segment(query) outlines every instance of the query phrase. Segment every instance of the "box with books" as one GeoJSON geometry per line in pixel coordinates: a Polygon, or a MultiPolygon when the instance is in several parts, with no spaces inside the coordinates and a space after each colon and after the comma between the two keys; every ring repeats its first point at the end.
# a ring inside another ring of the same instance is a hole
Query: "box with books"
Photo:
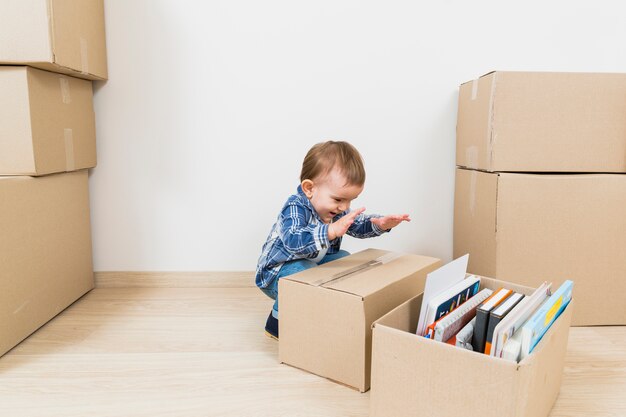
{"type": "Polygon", "coordinates": [[[373,323],[373,337],[371,395],[371,417],[398,417],[419,415],[440,416],[460,415],[481,417],[510,415],[530,417],[540,417],[548,415],[559,393],[573,307],[571,299],[571,282],[567,282],[550,295],[549,284],[534,288],[482,276],[459,276],[456,272],[457,277],[443,289],[427,294],[430,276],[425,285],[425,292],[409,300],[373,323]],[[442,291],[457,292],[459,281],[468,284],[478,279],[480,283],[479,292],[433,323],[428,323],[421,313],[423,309],[430,309],[428,300],[446,298],[439,295],[442,291]],[[511,360],[503,357],[523,334],[530,336],[526,345],[527,353],[511,360]],[[483,347],[473,348],[474,326],[485,326],[483,347]],[[428,337],[429,327],[433,328],[433,337],[428,337]]]}

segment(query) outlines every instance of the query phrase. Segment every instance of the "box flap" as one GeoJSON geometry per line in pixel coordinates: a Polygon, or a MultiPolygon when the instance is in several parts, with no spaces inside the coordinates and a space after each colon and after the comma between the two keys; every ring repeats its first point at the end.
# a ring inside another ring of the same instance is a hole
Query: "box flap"
{"type": "Polygon", "coordinates": [[[375,249],[367,249],[345,257],[298,273],[280,279],[285,279],[315,286],[319,286],[338,277],[342,276],[351,271],[355,272],[366,269],[368,263],[391,252],[375,249]]]}
{"type": "Polygon", "coordinates": [[[399,279],[412,274],[419,270],[433,265],[439,259],[423,256],[397,253],[374,249],[368,249],[344,258],[324,264],[284,278],[300,283],[348,293],[363,298],[380,290],[395,282],[399,279]]]}

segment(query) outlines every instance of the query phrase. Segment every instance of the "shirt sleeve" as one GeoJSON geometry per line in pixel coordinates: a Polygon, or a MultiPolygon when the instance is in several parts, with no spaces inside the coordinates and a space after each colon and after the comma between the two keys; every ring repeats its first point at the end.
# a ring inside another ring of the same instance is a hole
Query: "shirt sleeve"
{"type": "Polygon", "coordinates": [[[281,223],[278,232],[285,248],[291,253],[298,255],[306,255],[320,251],[329,247],[328,232],[328,225],[320,222],[314,224],[310,222],[311,218],[311,214],[308,209],[298,204],[290,204],[285,207],[281,213],[280,221],[281,223]]]}
{"type": "Polygon", "coordinates": [[[390,231],[388,230],[383,230],[370,221],[373,218],[383,217],[382,216],[373,214],[372,215],[360,214],[355,219],[353,223],[348,230],[347,234],[353,237],[360,238],[367,238],[376,237],[390,231]]]}

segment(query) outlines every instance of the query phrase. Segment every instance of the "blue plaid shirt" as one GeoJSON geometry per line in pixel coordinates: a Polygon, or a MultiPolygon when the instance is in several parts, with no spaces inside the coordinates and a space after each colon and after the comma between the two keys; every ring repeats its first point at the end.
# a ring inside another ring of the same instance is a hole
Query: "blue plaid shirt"
{"type": "MultiPolygon", "coordinates": [[[[264,245],[256,268],[256,285],[261,288],[267,287],[277,276],[284,263],[290,261],[298,259],[311,259],[316,258],[320,250],[327,249],[327,254],[332,254],[338,252],[340,248],[342,237],[329,241],[328,236],[328,225],[323,222],[299,185],[296,194],[290,196],[281,211],[264,245]]],[[[386,232],[375,225],[369,219],[381,216],[360,214],[356,217],[354,222],[347,231],[348,235],[359,238],[376,237],[386,232]]],[[[333,223],[350,212],[347,210],[334,217],[333,223]]]]}

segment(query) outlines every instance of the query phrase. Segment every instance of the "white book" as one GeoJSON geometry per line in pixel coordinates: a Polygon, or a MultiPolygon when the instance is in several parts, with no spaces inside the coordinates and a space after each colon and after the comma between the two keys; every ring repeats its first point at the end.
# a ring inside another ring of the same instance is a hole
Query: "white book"
{"type": "Polygon", "coordinates": [[[510,361],[519,362],[520,358],[521,346],[521,331],[517,331],[512,337],[507,340],[503,347],[501,355],[502,358],[510,361]]]}
{"type": "Polygon", "coordinates": [[[466,254],[428,274],[427,275],[416,333],[418,335],[424,335],[426,330],[427,324],[425,323],[426,307],[431,298],[453,285],[461,281],[465,278],[469,256],[470,255],[466,254]]]}
{"type": "Polygon", "coordinates": [[[531,316],[544,302],[550,294],[551,283],[545,282],[535,290],[531,296],[525,298],[510,312],[502,319],[500,323],[495,327],[492,340],[491,356],[502,357],[502,351],[505,344],[513,335],[531,316]]]}

